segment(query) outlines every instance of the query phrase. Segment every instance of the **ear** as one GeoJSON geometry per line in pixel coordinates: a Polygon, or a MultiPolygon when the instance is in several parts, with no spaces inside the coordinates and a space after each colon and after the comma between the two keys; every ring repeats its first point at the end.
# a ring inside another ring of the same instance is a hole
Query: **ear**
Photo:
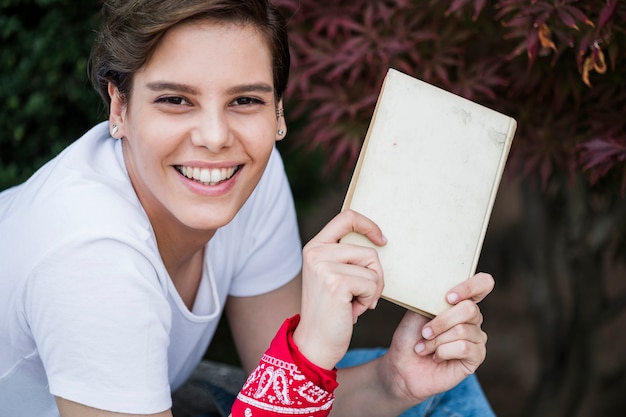
{"type": "Polygon", "coordinates": [[[108,85],[108,93],[111,101],[109,115],[109,123],[111,135],[116,138],[122,138],[126,136],[124,123],[126,119],[126,114],[127,104],[124,97],[123,97],[118,88],[109,82],[108,85]],[[113,126],[118,127],[113,132],[113,126]]]}
{"type": "Polygon", "coordinates": [[[276,110],[277,108],[277,124],[276,141],[279,141],[285,138],[287,131],[287,127],[283,107],[283,101],[282,99],[277,103],[276,110]],[[280,114],[278,111],[280,109],[280,114]]]}

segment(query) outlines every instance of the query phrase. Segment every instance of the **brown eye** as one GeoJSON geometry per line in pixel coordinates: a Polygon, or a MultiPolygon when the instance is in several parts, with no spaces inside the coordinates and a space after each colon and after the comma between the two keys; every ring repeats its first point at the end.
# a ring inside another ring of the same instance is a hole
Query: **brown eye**
{"type": "Polygon", "coordinates": [[[231,102],[231,105],[237,106],[248,105],[254,105],[258,104],[262,105],[266,103],[262,100],[257,98],[249,97],[239,97],[231,102]]]}
{"type": "Polygon", "coordinates": [[[161,97],[156,100],[157,103],[161,103],[175,105],[188,105],[190,104],[185,98],[176,96],[169,96],[165,97],[161,97]]]}

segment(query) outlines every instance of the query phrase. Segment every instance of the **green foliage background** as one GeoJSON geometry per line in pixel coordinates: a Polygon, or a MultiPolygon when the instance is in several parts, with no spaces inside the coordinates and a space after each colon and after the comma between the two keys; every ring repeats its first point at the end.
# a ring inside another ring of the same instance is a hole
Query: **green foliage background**
{"type": "Polygon", "coordinates": [[[104,110],[99,98],[88,82],[87,67],[90,46],[95,33],[100,5],[99,1],[77,2],[70,0],[0,0],[0,60],[2,67],[0,74],[0,102],[2,106],[0,113],[0,190],[24,180],[36,169],[60,151],[97,121],[105,116],[104,110]]]}

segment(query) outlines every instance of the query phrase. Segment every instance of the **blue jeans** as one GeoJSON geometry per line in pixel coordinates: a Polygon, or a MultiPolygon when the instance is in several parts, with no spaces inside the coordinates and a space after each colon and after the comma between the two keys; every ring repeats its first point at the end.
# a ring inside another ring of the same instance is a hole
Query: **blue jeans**
{"type": "MultiPolygon", "coordinates": [[[[471,375],[449,391],[434,395],[425,401],[410,409],[402,413],[400,417],[496,417],[485,396],[475,375],[471,375]]],[[[337,364],[337,368],[353,366],[370,361],[383,355],[387,349],[379,348],[377,349],[356,349],[348,351],[345,357],[337,364]]]]}
{"type": "MultiPolygon", "coordinates": [[[[496,417],[484,394],[475,375],[471,375],[451,390],[433,396],[405,412],[398,417],[496,417]]],[[[197,414],[193,417],[223,417],[228,415],[235,399],[236,394],[224,390],[209,381],[197,381],[196,383],[211,397],[219,410],[219,414],[209,414],[205,413],[197,414]]],[[[337,364],[337,368],[343,368],[358,365],[375,359],[385,353],[386,349],[378,348],[376,349],[355,349],[348,351],[344,358],[337,364]]]]}

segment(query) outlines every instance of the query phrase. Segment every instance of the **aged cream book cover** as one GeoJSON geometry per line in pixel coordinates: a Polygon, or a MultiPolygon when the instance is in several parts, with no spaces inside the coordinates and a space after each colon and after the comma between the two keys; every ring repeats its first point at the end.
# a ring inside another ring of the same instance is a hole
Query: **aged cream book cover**
{"type": "Polygon", "coordinates": [[[510,117],[395,70],[388,70],[342,209],[352,209],[369,217],[380,226],[388,241],[385,247],[376,247],[365,237],[355,233],[348,234],[342,241],[376,248],[383,267],[385,282],[383,298],[426,316],[435,316],[450,306],[445,299],[446,292],[455,285],[472,276],[475,272],[492,209],[516,128],[516,121],[510,117]]]}

